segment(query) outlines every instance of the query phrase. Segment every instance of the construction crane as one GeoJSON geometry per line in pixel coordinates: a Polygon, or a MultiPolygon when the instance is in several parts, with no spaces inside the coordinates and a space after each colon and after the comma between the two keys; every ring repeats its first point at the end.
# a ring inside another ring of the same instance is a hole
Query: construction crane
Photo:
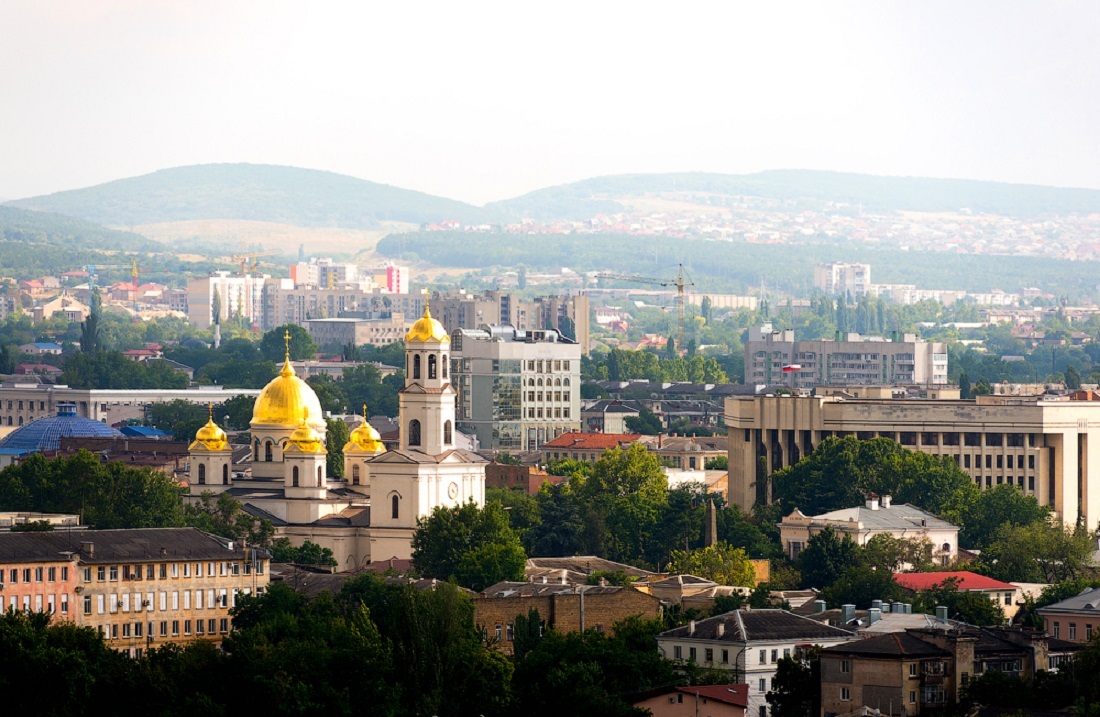
{"type": "Polygon", "coordinates": [[[258,252],[232,255],[232,261],[239,262],[241,266],[241,276],[247,276],[249,272],[255,270],[258,265],[257,259],[261,257],[277,255],[279,251],[269,251],[265,252],[258,252]]]}
{"type": "MultiPolygon", "coordinates": [[[[128,265],[86,265],[81,267],[81,269],[89,274],[89,287],[90,293],[94,293],[96,282],[98,278],[97,270],[108,269],[126,269],[132,267],[128,265]]],[[[136,268],[136,261],[133,266],[136,268]]]]}
{"type": "Polygon", "coordinates": [[[684,291],[685,287],[694,286],[694,282],[684,282],[683,264],[679,264],[677,278],[668,280],[656,278],[612,273],[600,273],[596,275],[598,279],[618,280],[643,284],[650,284],[668,287],[675,286],[677,290],[676,302],[678,330],[677,343],[677,349],[682,349],[684,345],[684,328],[685,300],[684,291]]]}

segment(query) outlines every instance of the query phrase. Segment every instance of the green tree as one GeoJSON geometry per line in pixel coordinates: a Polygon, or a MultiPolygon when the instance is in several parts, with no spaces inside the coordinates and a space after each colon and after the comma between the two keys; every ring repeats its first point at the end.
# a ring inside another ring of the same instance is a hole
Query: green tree
{"type": "Polygon", "coordinates": [[[240,395],[227,400],[215,409],[215,415],[226,416],[230,417],[225,428],[236,430],[247,430],[250,426],[256,400],[256,396],[240,395]]]}
{"type": "Polygon", "coordinates": [[[350,432],[347,424],[341,419],[327,419],[326,424],[327,474],[336,478],[344,478],[344,456],[343,449],[350,439],[350,432]]]}
{"type": "Polygon", "coordinates": [[[667,479],[655,454],[650,453],[643,445],[634,443],[625,450],[616,447],[606,451],[594,464],[591,476],[572,480],[573,489],[589,514],[586,519],[591,533],[589,547],[599,548],[595,552],[622,561],[640,560],[656,562],[663,552],[658,540],[654,539],[663,507],[667,502],[667,479]]]}
{"type": "Polygon", "coordinates": [[[968,374],[964,371],[961,371],[958,378],[958,382],[960,393],[960,399],[971,399],[971,386],[968,374]]]}
{"type": "Polygon", "coordinates": [[[540,522],[533,530],[531,541],[531,555],[543,557],[557,557],[574,555],[578,553],[583,543],[585,526],[583,519],[583,511],[576,497],[565,486],[545,484],[536,497],[539,507],[540,522]]]}
{"type": "Polygon", "coordinates": [[[720,585],[751,586],[755,583],[755,573],[753,565],[745,551],[740,548],[736,548],[724,543],[717,544],[688,552],[678,550],[672,551],[669,563],[666,569],[671,574],[690,574],[710,580],[720,585]]]}
{"type": "Polygon", "coordinates": [[[479,592],[494,584],[503,581],[524,581],[527,556],[519,540],[516,538],[508,542],[490,543],[471,548],[463,554],[453,576],[459,584],[479,592]]]}
{"type": "Polygon", "coordinates": [[[646,435],[660,435],[663,431],[663,427],[660,420],[651,410],[643,407],[638,416],[628,416],[625,420],[625,425],[630,432],[646,435]]]}
{"type": "Polygon", "coordinates": [[[171,432],[175,440],[192,441],[199,428],[206,424],[210,417],[209,409],[205,406],[181,399],[176,399],[168,402],[150,404],[146,409],[147,421],[152,427],[171,432]]]}
{"type": "Polygon", "coordinates": [[[859,548],[849,536],[842,536],[830,526],[810,538],[799,556],[799,563],[803,582],[806,587],[824,588],[836,582],[845,571],[859,564],[859,548]]]}
{"type": "Polygon", "coordinates": [[[543,635],[544,626],[537,608],[531,608],[526,615],[520,615],[515,618],[513,633],[513,652],[516,662],[522,662],[528,653],[537,647],[543,635]]]}
{"type": "Polygon", "coordinates": [[[1065,375],[1065,385],[1067,389],[1077,390],[1081,388],[1082,381],[1080,373],[1075,365],[1070,365],[1066,368],[1065,375]]]}
{"type": "Polygon", "coordinates": [[[982,553],[981,562],[984,572],[997,579],[1050,584],[1076,580],[1091,574],[1092,555],[1096,545],[1096,537],[1082,527],[1070,528],[1060,523],[1034,522],[1027,525],[1002,525],[982,553]]]}
{"type": "Polygon", "coordinates": [[[1000,484],[980,492],[953,515],[949,516],[955,519],[961,527],[960,534],[960,544],[972,548],[982,549],[992,540],[999,528],[1006,525],[1013,526],[1026,525],[1047,521],[1050,515],[1050,508],[1039,504],[1034,496],[1029,496],[1013,484],[1000,484]]]}
{"type": "Polygon", "coordinates": [[[947,606],[949,618],[965,622],[972,625],[985,626],[998,625],[1004,623],[1004,616],[997,604],[981,592],[959,591],[959,578],[951,577],[928,589],[918,592],[914,601],[914,610],[927,614],[935,614],[935,608],[939,606],[947,606]]]}
{"type": "Polygon", "coordinates": [[[260,349],[264,358],[273,362],[280,363],[284,360],[287,348],[285,338],[286,331],[290,333],[290,356],[292,360],[298,361],[312,359],[318,351],[318,347],[306,330],[297,324],[287,324],[277,327],[265,333],[261,340],[260,349]]]}
{"type": "Polygon", "coordinates": [[[317,394],[322,410],[337,414],[343,414],[349,407],[348,399],[343,389],[342,383],[334,379],[328,374],[320,374],[307,378],[306,382],[317,394]]]}
{"type": "Polygon", "coordinates": [[[880,599],[888,601],[900,599],[902,592],[891,572],[874,568],[865,564],[858,564],[845,569],[833,583],[824,588],[821,594],[828,605],[835,606],[853,604],[862,609],[869,608],[873,600],[880,599]]]}
{"type": "Polygon", "coordinates": [[[780,658],[776,666],[776,673],[771,683],[771,689],[766,695],[766,700],[774,717],[801,717],[814,716],[820,714],[820,648],[814,647],[798,651],[797,656],[780,658]]]}
{"type": "Polygon", "coordinates": [[[226,491],[215,497],[210,491],[204,491],[197,502],[188,502],[183,508],[183,523],[218,536],[244,541],[253,546],[268,546],[274,533],[274,527],[270,520],[257,518],[245,511],[242,503],[226,491]]]}
{"type": "Polygon", "coordinates": [[[704,469],[708,470],[728,470],[728,456],[716,456],[705,461],[704,469]]]}
{"type": "Polygon", "coordinates": [[[293,546],[288,538],[276,538],[270,547],[273,562],[328,567],[338,567],[338,562],[334,559],[333,551],[329,548],[325,548],[307,539],[301,546],[293,546]]]}
{"type": "Polygon", "coordinates": [[[892,574],[904,570],[926,571],[934,568],[933,557],[934,547],[929,540],[922,538],[898,538],[888,533],[880,533],[872,537],[861,548],[861,561],[873,569],[892,574]]]}
{"type": "Polygon", "coordinates": [[[126,359],[120,352],[99,350],[95,352],[73,353],[64,358],[61,381],[75,388],[99,389],[185,389],[189,383],[186,374],[171,368],[163,362],[137,362],[126,359]]]}
{"type": "Polygon", "coordinates": [[[413,539],[413,565],[421,575],[445,580],[452,578],[492,583],[504,580],[523,580],[526,556],[499,503],[489,503],[483,508],[470,502],[451,508],[437,506],[430,516],[418,519],[413,539]]]}

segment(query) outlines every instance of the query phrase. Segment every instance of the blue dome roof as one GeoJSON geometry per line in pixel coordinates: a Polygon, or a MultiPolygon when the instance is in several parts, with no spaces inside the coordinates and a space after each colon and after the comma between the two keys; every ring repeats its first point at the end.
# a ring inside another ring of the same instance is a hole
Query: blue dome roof
{"type": "Polygon", "coordinates": [[[58,415],[40,419],[20,427],[0,440],[0,450],[6,453],[23,452],[28,453],[49,450],[58,450],[61,437],[121,437],[122,433],[103,423],[75,415],[75,406],[63,405],[59,407],[58,415]]]}

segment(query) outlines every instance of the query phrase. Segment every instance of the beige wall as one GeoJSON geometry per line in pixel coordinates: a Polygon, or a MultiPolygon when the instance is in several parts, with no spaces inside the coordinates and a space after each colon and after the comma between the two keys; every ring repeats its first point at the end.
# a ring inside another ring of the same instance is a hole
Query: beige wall
{"type": "Polygon", "coordinates": [[[637,702],[633,706],[650,711],[652,717],[744,717],[745,709],[739,706],[713,701],[701,696],[679,692],[675,692],[657,696],[637,702]]]}

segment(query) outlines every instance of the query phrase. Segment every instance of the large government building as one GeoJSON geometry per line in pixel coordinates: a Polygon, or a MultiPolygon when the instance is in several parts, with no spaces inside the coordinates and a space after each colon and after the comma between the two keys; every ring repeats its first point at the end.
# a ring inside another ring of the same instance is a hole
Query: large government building
{"type": "Polygon", "coordinates": [[[1034,397],[981,396],[976,400],[849,399],[833,396],[760,395],[725,399],[725,419],[729,434],[729,501],[749,510],[756,501],[771,501],[767,485],[756,485],[761,458],[767,475],[796,462],[830,436],[887,437],[908,448],[951,457],[983,488],[1009,482],[1053,509],[1066,523],[1075,523],[1080,516],[1089,527],[1100,523],[1100,401],[1034,397]]]}
{"type": "Polygon", "coordinates": [[[406,336],[406,380],[399,397],[401,435],[398,449],[386,451],[377,432],[365,421],[353,431],[344,449],[344,480],[327,475],[326,425],[318,399],[308,384],[296,375],[288,354],[280,373],[264,388],[256,402],[251,423],[252,459],[251,476],[233,472],[231,447],[223,430],[211,421],[199,430],[190,448],[190,479],[193,497],[203,491],[231,493],[254,515],[271,519],[280,534],[299,546],[307,539],[332,550],[342,570],[379,559],[411,557],[411,542],[418,518],[429,515],[436,506],[454,506],[471,501],[483,505],[485,486],[484,460],[476,454],[455,448],[455,393],[449,378],[450,336],[425,307],[423,317],[413,324],[406,336]]]}

